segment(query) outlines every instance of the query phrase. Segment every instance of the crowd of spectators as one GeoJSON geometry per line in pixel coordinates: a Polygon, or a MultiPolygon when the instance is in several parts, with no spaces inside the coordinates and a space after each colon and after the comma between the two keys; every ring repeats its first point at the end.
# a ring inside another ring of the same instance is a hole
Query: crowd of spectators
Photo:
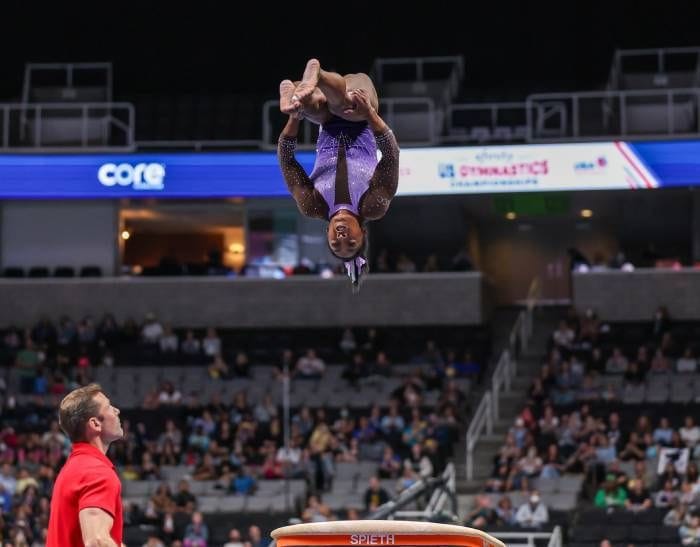
{"type": "MultiPolygon", "coordinates": [[[[169,379],[148,388],[139,409],[122,409],[124,440],[113,444],[109,454],[123,481],[162,481],[162,487],[139,503],[126,502],[126,526],[147,525],[155,532],[145,545],[206,545],[208,515],[199,511],[197,497],[190,489],[191,481],[213,481],[223,494],[243,496],[253,494],[261,481],[285,478],[305,480],[308,495],[300,503],[298,517],[307,522],[364,515],[419,478],[440,474],[450,458],[466,412],[466,396],[454,379],[478,376],[480,366],[466,351],[465,360],[457,359],[457,349],[446,351],[430,338],[423,349],[409,360],[411,373],[403,376],[388,401],[363,408],[329,409],[305,405],[291,410],[289,445],[285,445],[281,409],[268,394],[252,401],[245,390],[205,397],[182,390],[169,379]],[[340,462],[374,461],[377,478],[394,480],[395,490],[374,492],[375,483],[369,484],[364,507],[352,507],[342,516],[327,510],[321,500],[332,486],[336,467],[340,462]],[[187,473],[172,491],[163,469],[170,467],[186,468],[187,473]],[[432,391],[438,404],[427,406],[425,396],[432,391]]],[[[142,322],[127,321],[120,325],[108,314],[99,323],[88,317],[76,322],[64,316],[55,324],[46,317],[30,328],[10,328],[3,331],[0,352],[2,359],[2,424],[0,428],[0,538],[12,545],[43,545],[53,480],[70,450],[70,444],[54,419],[57,401],[74,387],[90,383],[98,372],[109,368],[119,374],[123,344],[135,344],[142,350],[160,356],[184,356],[200,366],[206,382],[248,377],[253,366],[245,351],[230,351],[217,329],[175,331],[149,313],[142,322]],[[12,376],[19,389],[17,396],[8,385],[12,376]]],[[[337,351],[346,363],[327,363],[314,349],[281,351],[270,386],[276,390],[288,374],[291,382],[319,381],[330,367],[341,367],[347,390],[359,389],[365,382],[396,377],[390,348],[383,345],[375,328],[363,336],[348,328],[338,333],[337,351]]],[[[231,530],[231,545],[257,545],[254,527],[242,539],[239,530],[231,530]]]]}
{"type": "Polygon", "coordinates": [[[538,375],[529,389],[527,403],[515,419],[493,461],[493,471],[466,522],[478,526],[513,525],[536,528],[547,522],[547,512],[536,489],[538,481],[549,481],[573,474],[585,476],[580,502],[605,510],[640,513],[654,510],[661,513],[663,524],[678,530],[678,542],[697,545],[700,510],[700,477],[697,469],[700,456],[700,427],[697,423],[697,406],[693,401],[677,406],[634,406],[631,413],[625,411],[624,390],[629,386],[651,381],[655,378],[679,376],[689,381],[697,370],[696,352],[692,340],[679,345],[668,313],[662,306],[644,327],[645,341],[633,346],[616,336],[616,327],[598,318],[592,309],[579,315],[572,309],[553,332],[538,375]],[[526,492],[530,499],[520,507],[513,509],[510,497],[514,492],[526,492]],[[493,507],[493,493],[502,495],[493,507]]]}

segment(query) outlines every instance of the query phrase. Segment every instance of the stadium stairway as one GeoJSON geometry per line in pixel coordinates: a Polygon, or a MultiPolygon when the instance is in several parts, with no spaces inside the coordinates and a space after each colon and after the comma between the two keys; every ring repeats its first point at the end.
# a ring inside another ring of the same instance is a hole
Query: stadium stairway
{"type": "MultiPolygon", "coordinates": [[[[515,418],[526,402],[528,389],[533,379],[539,372],[542,359],[546,351],[548,341],[559,320],[565,313],[565,308],[557,306],[535,308],[533,316],[533,335],[527,350],[520,355],[517,362],[517,374],[513,381],[511,391],[500,395],[500,418],[494,425],[492,435],[483,435],[476,445],[474,468],[474,479],[469,482],[466,478],[466,435],[463,435],[455,452],[457,475],[457,487],[459,515],[463,516],[472,508],[474,496],[482,490],[486,481],[492,472],[493,458],[504,441],[505,437],[515,418]]],[[[484,376],[487,380],[478,385],[470,394],[472,409],[475,410],[484,393],[491,385],[490,379],[502,350],[507,347],[510,332],[521,308],[497,309],[492,319],[493,345],[493,358],[484,376]]],[[[470,424],[465,423],[464,433],[470,424]]]]}

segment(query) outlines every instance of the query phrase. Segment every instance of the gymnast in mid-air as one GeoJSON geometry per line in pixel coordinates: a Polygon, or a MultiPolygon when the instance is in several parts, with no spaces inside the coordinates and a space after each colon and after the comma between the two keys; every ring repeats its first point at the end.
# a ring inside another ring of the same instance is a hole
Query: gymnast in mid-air
{"type": "Polygon", "coordinates": [[[301,213],[309,217],[328,220],[327,239],[332,254],[344,262],[354,290],[358,290],[361,276],[368,271],[366,252],[367,242],[366,222],[384,217],[397,190],[399,173],[399,148],[394,134],[378,113],[378,98],[376,90],[369,76],[362,73],[343,75],[322,69],[318,60],[310,59],[300,81],[283,80],[280,84],[280,108],[289,118],[278,139],[278,159],[286,184],[301,213]],[[309,176],[295,158],[298,131],[303,118],[320,125],[314,168],[309,176]],[[382,154],[379,160],[377,150],[382,154]]]}

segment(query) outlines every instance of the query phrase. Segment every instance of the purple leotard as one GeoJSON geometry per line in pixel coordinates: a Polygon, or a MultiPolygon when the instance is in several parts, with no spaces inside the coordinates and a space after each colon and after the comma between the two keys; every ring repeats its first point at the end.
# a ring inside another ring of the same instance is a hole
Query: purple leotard
{"type": "Polygon", "coordinates": [[[341,209],[345,209],[359,216],[360,199],[368,189],[370,180],[378,163],[375,137],[365,122],[352,122],[335,117],[322,126],[317,143],[315,165],[310,177],[317,192],[321,194],[328,206],[328,219],[341,209]],[[336,191],[336,180],[338,161],[344,149],[347,168],[347,184],[350,203],[338,202],[336,191]]]}
{"type": "Polygon", "coordinates": [[[329,219],[341,209],[346,209],[363,218],[370,220],[381,218],[385,213],[398,187],[398,168],[399,148],[392,131],[388,130],[378,135],[374,135],[366,122],[351,122],[335,117],[322,126],[318,137],[315,163],[312,173],[308,175],[294,157],[296,138],[280,137],[278,144],[278,158],[285,181],[301,212],[307,216],[329,219]],[[377,150],[381,151],[381,160],[377,160],[377,150]],[[336,186],[336,181],[343,185],[342,189],[336,186]]]}

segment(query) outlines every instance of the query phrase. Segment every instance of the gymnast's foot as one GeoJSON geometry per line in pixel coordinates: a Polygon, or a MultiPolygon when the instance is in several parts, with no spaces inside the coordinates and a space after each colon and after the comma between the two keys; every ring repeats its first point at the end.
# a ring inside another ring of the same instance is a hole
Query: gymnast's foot
{"type": "Polygon", "coordinates": [[[316,59],[310,59],[307,63],[300,83],[296,87],[293,94],[293,103],[296,105],[303,102],[311,96],[318,83],[320,72],[320,62],[316,59]]]}
{"type": "Polygon", "coordinates": [[[294,105],[293,97],[295,90],[295,84],[290,80],[286,79],[281,82],[279,86],[280,102],[280,111],[286,114],[292,114],[298,109],[294,105]]]}

